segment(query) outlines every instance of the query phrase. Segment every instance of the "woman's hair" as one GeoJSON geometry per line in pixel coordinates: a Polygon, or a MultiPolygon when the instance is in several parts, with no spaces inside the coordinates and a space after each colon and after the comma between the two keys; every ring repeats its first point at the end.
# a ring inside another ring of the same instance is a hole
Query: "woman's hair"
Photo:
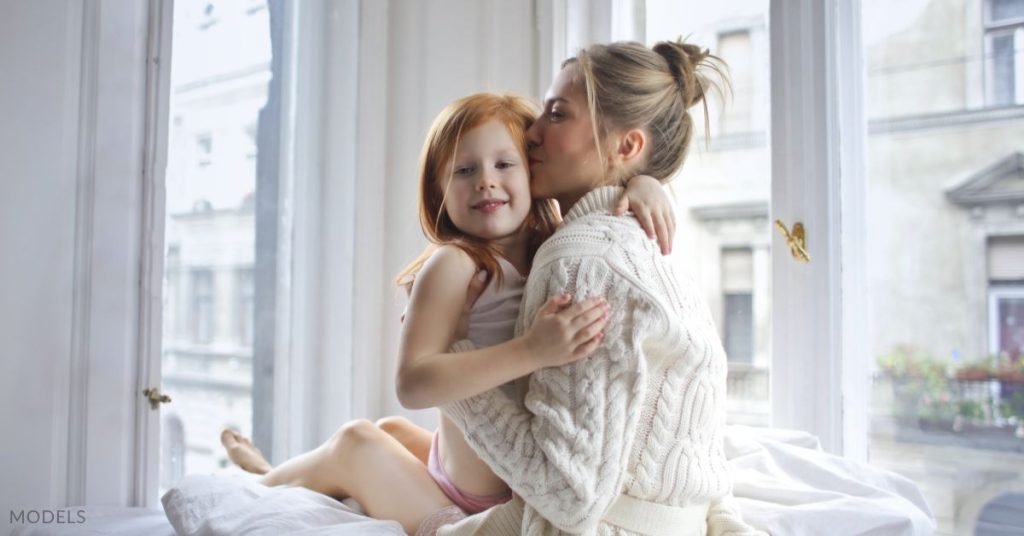
{"type": "MultiPolygon", "coordinates": [[[[444,203],[451,177],[451,164],[457,152],[459,143],[465,133],[491,120],[497,120],[506,127],[518,146],[524,167],[528,164],[526,131],[536,118],[537,110],[529,100],[519,96],[479,93],[456,100],[444,108],[435,119],[428,133],[421,153],[419,165],[419,217],[422,230],[430,243],[426,249],[396,277],[396,284],[410,289],[415,275],[439,245],[451,244],[460,248],[470,256],[478,267],[486,271],[489,278],[496,277],[499,284],[504,281],[498,262],[499,251],[487,241],[464,233],[456,227],[445,208],[444,203]]],[[[559,220],[559,214],[553,200],[533,200],[529,214],[523,224],[528,230],[528,256],[531,260],[539,245],[554,232],[559,220]]]]}
{"type": "MultiPolygon", "coordinates": [[[[621,42],[591,45],[561,66],[576,65],[578,77],[582,78],[594,127],[594,135],[599,157],[604,162],[601,144],[607,134],[614,129],[642,128],[647,132],[650,145],[643,168],[630,171],[634,174],[646,174],[667,182],[679,170],[686,158],[693,132],[693,121],[688,109],[703,102],[706,140],[709,132],[707,93],[714,90],[722,98],[730,89],[726,63],[706,50],[680,39],[674,42],[663,41],[650,48],[636,42],[621,42]]],[[[605,183],[627,179],[617,169],[615,176],[605,178],[605,183]]]]}

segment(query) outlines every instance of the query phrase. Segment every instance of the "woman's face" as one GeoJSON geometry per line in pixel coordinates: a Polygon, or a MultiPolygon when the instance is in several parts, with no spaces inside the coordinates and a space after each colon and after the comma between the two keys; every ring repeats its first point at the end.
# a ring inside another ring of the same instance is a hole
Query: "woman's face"
{"type": "Polygon", "coordinates": [[[586,94],[581,82],[574,82],[576,67],[572,62],[558,73],[545,97],[543,113],[527,131],[527,138],[530,148],[531,193],[534,198],[553,198],[559,201],[563,213],[601,181],[605,170],[599,160],[594,141],[593,121],[587,103],[586,94]]]}

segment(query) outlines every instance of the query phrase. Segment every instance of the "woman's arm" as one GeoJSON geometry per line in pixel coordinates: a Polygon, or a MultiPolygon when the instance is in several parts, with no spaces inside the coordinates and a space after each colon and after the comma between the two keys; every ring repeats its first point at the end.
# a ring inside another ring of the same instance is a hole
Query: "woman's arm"
{"type": "Polygon", "coordinates": [[[586,532],[596,526],[619,493],[644,394],[646,368],[642,342],[657,326],[651,301],[602,259],[565,258],[534,270],[544,270],[530,276],[538,282],[526,291],[550,296],[565,292],[578,296],[604,291],[613,312],[603,341],[590,358],[559,367],[540,369],[531,376],[524,407],[502,390],[493,390],[442,407],[464,432],[469,443],[481,457],[523,500],[557,528],[572,533],[586,532]],[[567,278],[563,274],[578,274],[567,278]]]}
{"type": "Polygon", "coordinates": [[[437,250],[425,264],[416,278],[402,330],[399,350],[400,362],[397,374],[397,395],[403,406],[412,409],[432,407],[478,394],[533,372],[541,367],[557,365],[587,356],[598,346],[607,315],[603,300],[596,299],[570,305],[567,296],[555,296],[540,310],[531,330],[525,335],[495,346],[463,352],[448,352],[465,303],[468,284],[477,271],[474,263],[462,250],[452,246],[443,246],[437,250]]]}

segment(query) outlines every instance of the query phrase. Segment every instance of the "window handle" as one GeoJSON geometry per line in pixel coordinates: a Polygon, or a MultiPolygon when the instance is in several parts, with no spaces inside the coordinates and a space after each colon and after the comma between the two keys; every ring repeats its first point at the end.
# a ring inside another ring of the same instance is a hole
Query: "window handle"
{"type": "Polygon", "coordinates": [[[158,408],[159,404],[164,403],[171,403],[171,398],[166,394],[162,394],[158,388],[151,388],[143,391],[144,396],[146,396],[150,403],[152,409],[154,410],[158,408]]]}
{"type": "Polygon", "coordinates": [[[783,234],[790,249],[792,255],[798,262],[806,263],[810,263],[810,257],[806,250],[806,239],[804,227],[801,222],[796,222],[792,228],[792,232],[786,228],[785,224],[780,220],[776,220],[775,225],[783,234]]]}

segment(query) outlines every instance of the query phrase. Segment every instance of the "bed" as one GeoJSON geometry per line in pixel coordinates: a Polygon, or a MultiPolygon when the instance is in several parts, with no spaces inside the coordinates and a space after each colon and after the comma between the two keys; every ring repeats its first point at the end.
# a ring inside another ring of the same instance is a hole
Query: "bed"
{"type": "MultiPolygon", "coordinates": [[[[735,484],[734,495],[747,522],[774,535],[818,535],[927,536],[935,532],[935,518],[916,484],[900,475],[822,452],[815,436],[799,431],[732,426],[728,427],[724,444],[735,484]]],[[[39,536],[51,535],[120,534],[186,535],[272,534],[403,535],[399,523],[368,518],[353,501],[341,502],[303,488],[262,486],[254,478],[237,475],[189,475],[162,497],[164,510],[86,507],[87,523],[77,526],[36,526],[16,528],[13,534],[39,536]]]]}

